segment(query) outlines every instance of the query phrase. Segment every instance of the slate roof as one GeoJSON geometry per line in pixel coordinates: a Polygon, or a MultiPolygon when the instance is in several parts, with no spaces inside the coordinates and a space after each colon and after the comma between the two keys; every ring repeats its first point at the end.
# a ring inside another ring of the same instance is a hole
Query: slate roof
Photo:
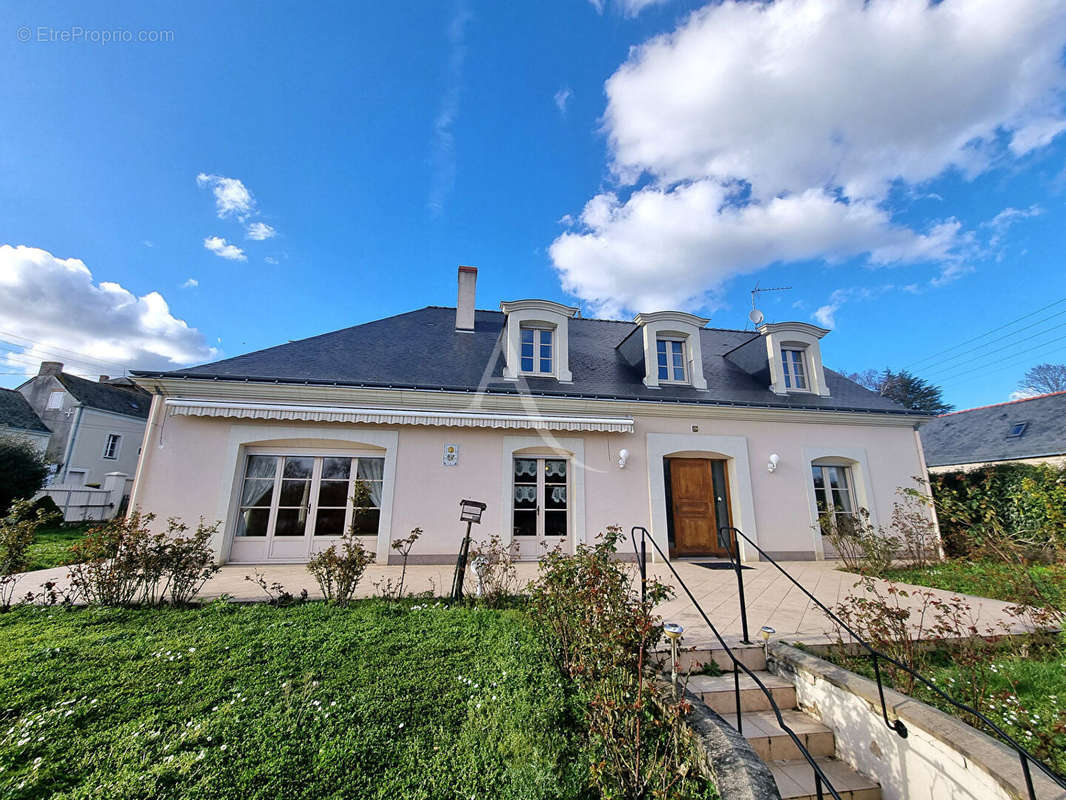
{"type": "Polygon", "coordinates": [[[43,423],[23,395],[16,390],[0,389],[0,427],[7,427],[47,434],[51,433],[50,429],[43,423]]]}
{"type": "Polygon", "coordinates": [[[128,387],[96,382],[65,373],[60,373],[55,376],[68,392],[79,402],[86,407],[147,419],[151,402],[151,395],[136,387],[128,387]]]}
{"type": "MultiPolygon", "coordinates": [[[[200,366],[169,372],[134,371],[134,376],[321,384],[516,394],[520,390],[514,381],[502,380],[501,336],[505,320],[503,312],[476,310],[474,333],[455,331],[455,308],[430,307],[200,366]]],[[[709,392],[672,384],[656,390],[643,386],[643,368],[630,366],[615,348],[637,326],[630,322],[573,317],[569,322],[569,364],[574,383],[561,385],[551,378],[523,378],[524,390],[534,395],[804,409],[842,410],[900,414],[916,414],[827,369],[830,398],[807,394],[782,397],[771,392],[767,385],[722,356],[758,335],[750,330],[701,329],[701,347],[709,392]]]]}
{"type": "Polygon", "coordinates": [[[1027,399],[945,414],[935,418],[920,429],[927,463],[930,467],[1012,460],[1066,454],[1066,392],[1058,392],[1027,399]],[[1008,437],[1013,425],[1028,422],[1021,436],[1008,437]]]}

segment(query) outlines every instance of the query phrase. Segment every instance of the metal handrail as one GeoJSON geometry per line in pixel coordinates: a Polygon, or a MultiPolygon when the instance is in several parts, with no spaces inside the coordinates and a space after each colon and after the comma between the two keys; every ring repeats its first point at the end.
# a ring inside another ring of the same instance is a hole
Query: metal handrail
{"type": "MultiPolygon", "coordinates": [[[[870,654],[884,719],[887,726],[902,738],[907,738],[906,725],[898,718],[893,722],[889,720],[879,664],[880,659],[906,672],[956,708],[968,713],[985,724],[1016,752],[1020,760],[1028,794],[1030,800],[1037,800],[1029,764],[1030,760],[1049,778],[1062,788],[1066,788],[1066,777],[1060,775],[1049,766],[1034,756],[993,721],[980,712],[953,698],[910,666],[875,649],[801,584],[770,556],[740,530],[733,526],[722,526],[720,532],[730,532],[733,549],[729,556],[732,563],[739,566],[740,562],[738,535],[756,550],[762,558],[768,561],[823,611],[828,617],[842,628],[870,654]]],[[[736,570],[740,600],[743,609],[743,575],[739,568],[736,570]]],[[[747,633],[746,614],[742,614],[744,638],[748,638],[747,633]]]]}
{"type": "Polygon", "coordinates": [[[631,530],[631,538],[640,568],[642,604],[646,603],[647,565],[646,542],[650,541],[689,598],[732,662],[734,675],[734,691],[738,733],[743,733],[742,713],[739,682],[740,670],[744,671],[754,682],[767,698],[781,728],[788,735],[814,771],[817,800],[823,800],[823,784],[835,800],[842,800],[841,796],[797,735],[785,722],[772,693],[754,673],[738,659],[709,618],[661,548],[650,535],[646,528],[635,525],[631,530]],[[636,531],[641,531],[641,539],[639,549],[636,540],[636,531]]]}

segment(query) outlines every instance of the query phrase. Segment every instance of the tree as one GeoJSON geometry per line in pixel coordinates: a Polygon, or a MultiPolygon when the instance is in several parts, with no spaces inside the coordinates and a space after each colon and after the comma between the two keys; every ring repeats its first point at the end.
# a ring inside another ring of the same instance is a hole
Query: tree
{"type": "Polygon", "coordinates": [[[941,389],[905,370],[895,372],[887,368],[880,372],[873,370],[847,374],[847,378],[881,395],[897,402],[909,409],[922,412],[940,414],[952,410],[953,406],[943,401],[941,389]]]}
{"type": "Polygon", "coordinates": [[[12,436],[0,436],[0,514],[4,514],[15,500],[30,498],[42,487],[48,472],[47,463],[43,455],[34,445],[24,438],[12,436]]]}
{"type": "Polygon", "coordinates": [[[1031,368],[1026,372],[1019,384],[1019,388],[1025,393],[1035,395],[1062,391],[1066,391],[1066,365],[1058,364],[1042,363],[1031,368]]]}

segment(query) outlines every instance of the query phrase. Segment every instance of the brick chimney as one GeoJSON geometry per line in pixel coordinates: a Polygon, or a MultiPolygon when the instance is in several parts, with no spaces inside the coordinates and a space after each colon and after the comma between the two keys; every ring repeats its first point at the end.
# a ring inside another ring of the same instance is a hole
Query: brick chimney
{"type": "Polygon", "coordinates": [[[38,376],[53,375],[57,375],[61,373],[64,365],[60,362],[45,361],[40,364],[38,376]]]}
{"type": "Polygon", "coordinates": [[[456,313],[456,330],[461,331],[473,332],[474,328],[476,293],[477,267],[459,265],[458,270],[458,295],[456,313]]]}
{"type": "Polygon", "coordinates": [[[98,383],[106,383],[110,378],[110,376],[105,374],[101,374],[98,378],[98,383]]]}

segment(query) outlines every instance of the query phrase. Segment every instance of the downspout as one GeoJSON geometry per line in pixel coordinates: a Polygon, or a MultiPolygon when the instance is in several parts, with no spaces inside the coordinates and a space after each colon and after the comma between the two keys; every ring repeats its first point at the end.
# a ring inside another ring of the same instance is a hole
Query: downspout
{"type": "Polygon", "coordinates": [[[65,485],[68,478],[70,461],[81,419],[84,405],[78,404],[74,422],[72,426],[64,452],[63,463],[63,476],[61,484],[65,485]]]}

